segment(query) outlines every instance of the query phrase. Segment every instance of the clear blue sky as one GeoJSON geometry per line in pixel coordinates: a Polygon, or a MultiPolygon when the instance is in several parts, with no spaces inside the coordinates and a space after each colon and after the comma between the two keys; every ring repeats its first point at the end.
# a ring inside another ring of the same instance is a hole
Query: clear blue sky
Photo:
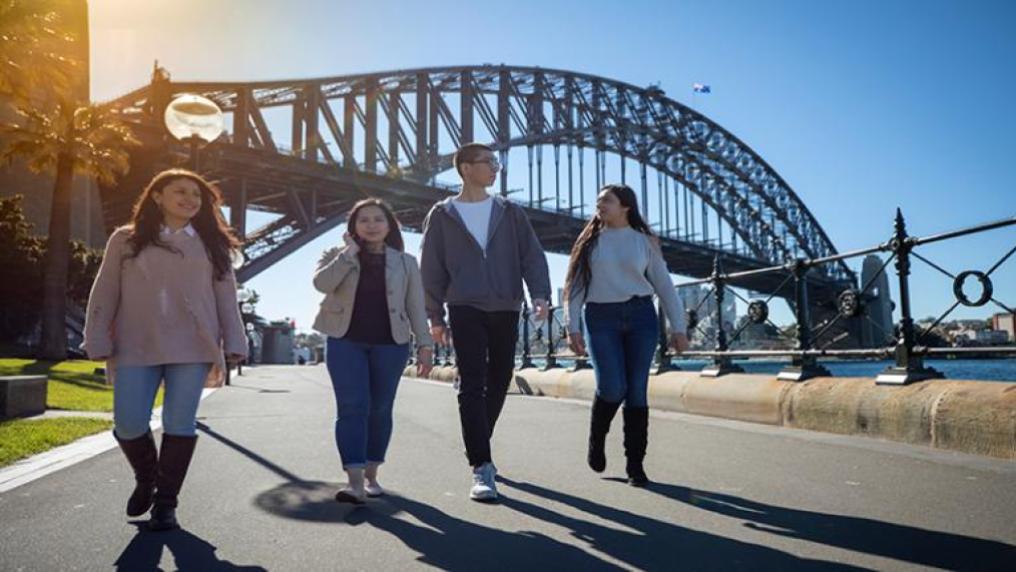
{"type": "MultiPolygon", "coordinates": [[[[714,93],[695,98],[694,106],[743,140],[770,163],[800,195],[840,251],[869,246],[888,238],[895,206],[903,208],[912,234],[923,235],[1016,215],[1016,105],[1016,2],[900,1],[552,2],[390,2],[235,0],[91,0],[92,99],[109,99],[147,82],[155,58],[178,80],[245,80],[313,77],[424,66],[490,63],[533,65],[586,72],[644,86],[658,81],[669,96],[690,105],[692,82],[710,83],[714,93]]],[[[310,285],[310,274],[320,250],[340,238],[325,236],[250,282],[262,295],[261,313],[270,318],[294,316],[301,330],[310,326],[319,298],[310,285]]],[[[987,267],[1016,243],[1016,229],[1011,228],[924,250],[925,256],[953,271],[987,267]]],[[[914,306],[917,317],[941,313],[952,301],[950,280],[917,264],[914,306]]],[[[996,272],[996,293],[1004,303],[1016,304],[1016,259],[996,272]]],[[[987,307],[955,313],[956,318],[989,316],[987,307]]],[[[558,285],[564,264],[558,258],[551,263],[558,285]]]]}

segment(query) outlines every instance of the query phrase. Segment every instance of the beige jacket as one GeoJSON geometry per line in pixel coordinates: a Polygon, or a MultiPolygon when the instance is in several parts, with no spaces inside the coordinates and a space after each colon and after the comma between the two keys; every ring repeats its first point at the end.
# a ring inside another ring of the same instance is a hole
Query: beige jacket
{"type": "MultiPolygon", "coordinates": [[[[432,347],[433,343],[427,323],[421,277],[416,259],[411,255],[386,246],[385,257],[385,280],[392,336],[394,341],[399,344],[409,343],[411,334],[415,337],[417,347],[432,347]]],[[[313,278],[314,287],[325,295],[312,328],[326,335],[337,338],[343,337],[349,329],[359,276],[360,264],[357,256],[345,248],[330,248],[324,252],[319,262],[313,278]]]]}

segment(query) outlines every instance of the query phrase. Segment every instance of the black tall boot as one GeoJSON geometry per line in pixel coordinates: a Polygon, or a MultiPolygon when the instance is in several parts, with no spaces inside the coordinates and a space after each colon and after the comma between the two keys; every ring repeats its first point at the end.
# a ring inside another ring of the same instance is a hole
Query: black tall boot
{"type": "Polygon", "coordinates": [[[136,483],[135,488],[127,503],[126,510],[127,515],[133,517],[140,516],[149,510],[152,506],[158,466],[158,456],[153,436],[150,431],[133,439],[123,439],[113,434],[133,470],[136,483]]]}
{"type": "Polygon", "coordinates": [[[595,396],[592,407],[589,439],[588,443],[587,462],[590,468],[596,472],[603,472],[606,466],[605,449],[605,438],[609,431],[610,425],[620,404],[606,401],[595,396]]]}
{"type": "Polygon", "coordinates": [[[156,490],[149,528],[154,531],[160,531],[174,529],[179,527],[175,514],[178,495],[186,475],[196,444],[197,436],[180,436],[163,434],[161,450],[159,454],[158,473],[156,484],[156,490]]]}
{"type": "Polygon", "coordinates": [[[645,486],[649,481],[643,467],[643,461],[645,456],[647,445],[648,419],[648,407],[625,407],[623,411],[624,425],[624,443],[626,458],[626,470],[629,484],[636,486],[645,486]]]}

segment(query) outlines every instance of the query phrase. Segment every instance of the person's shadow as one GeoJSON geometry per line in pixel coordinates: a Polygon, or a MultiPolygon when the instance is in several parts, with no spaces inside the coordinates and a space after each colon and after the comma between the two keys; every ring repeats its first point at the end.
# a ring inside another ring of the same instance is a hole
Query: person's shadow
{"type": "Polygon", "coordinates": [[[133,522],[138,529],[135,536],[114,563],[117,570],[134,571],[161,570],[159,566],[165,549],[169,550],[175,560],[175,570],[239,571],[262,572],[267,569],[257,566],[239,566],[225,560],[220,560],[215,553],[217,547],[183,529],[160,532],[147,531],[145,522],[133,522]]]}
{"type": "Polygon", "coordinates": [[[647,485],[647,490],[669,499],[746,522],[744,526],[781,536],[795,538],[926,566],[952,570],[1016,570],[1016,547],[1002,542],[859,517],[815,512],[771,505],[726,494],[695,490],[680,486],[654,482],[647,485]]]}
{"type": "Polygon", "coordinates": [[[528,567],[545,568],[549,562],[562,569],[601,570],[614,570],[618,567],[580,549],[535,532],[507,532],[456,518],[432,506],[401,496],[389,489],[383,497],[369,500],[366,505],[358,506],[337,503],[332,498],[336,484],[310,481],[295,481],[286,483],[258,495],[254,502],[257,507],[276,516],[304,521],[342,523],[353,526],[369,525],[391,534],[420,555],[419,561],[441,569],[454,570],[477,569],[524,569],[528,567]]]}
{"type": "Polygon", "coordinates": [[[594,516],[620,525],[625,528],[602,525],[593,519],[580,519],[553,511],[544,506],[526,502],[510,496],[501,498],[503,505],[526,515],[569,528],[574,536],[588,543],[596,549],[641,570],[727,570],[731,569],[852,571],[865,569],[841,563],[803,558],[775,549],[688,528],[529,483],[518,482],[506,477],[499,477],[500,481],[512,488],[567,505],[594,516]]]}
{"type": "Polygon", "coordinates": [[[620,570],[620,567],[580,548],[557,540],[535,531],[506,531],[454,517],[432,506],[405,497],[386,496],[383,502],[391,507],[384,511],[369,510],[352,513],[347,521],[355,526],[361,522],[390,533],[411,549],[421,554],[418,561],[443,570],[527,570],[546,569],[595,571],[600,570],[620,570]],[[410,515],[423,525],[415,524],[401,515],[410,515]]]}

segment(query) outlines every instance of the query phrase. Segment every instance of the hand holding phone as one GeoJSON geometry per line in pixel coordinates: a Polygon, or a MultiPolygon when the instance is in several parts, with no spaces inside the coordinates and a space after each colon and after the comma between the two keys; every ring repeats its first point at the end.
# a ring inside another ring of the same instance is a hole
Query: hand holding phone
{"type": "Polygon", "coordinates": [[[359,251],[361,247],[361,242],[358,237],[353,236],[349,232],[343,233],[343,240],[346,246],[346,250],[352,255],[356,255],[359,251]]]}

